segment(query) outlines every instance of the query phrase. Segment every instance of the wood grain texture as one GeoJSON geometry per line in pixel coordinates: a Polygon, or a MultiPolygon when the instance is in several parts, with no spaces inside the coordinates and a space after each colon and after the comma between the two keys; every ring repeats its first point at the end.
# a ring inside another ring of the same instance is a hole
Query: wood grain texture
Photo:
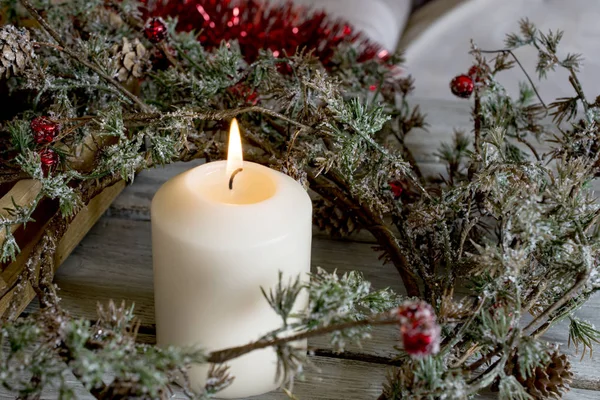
{"type": "MultiPolygon", "coordinates": [[[[9,216],[9,210],[14,208],[14,204],[24,207],[31,205],[40,192],[41,188],[41,184],[40,181],[31,179],[25,179],[17,182],[0,200],[0,216],[5,217],[9,216]]],[[[6,233],[4,230],[0,230],[0,244],[6,239],[6,233]]],[[[20,225],[11,225],[9,229],[13,234],[20,225]]]]}
{"type": "MultiPolygon", "coordinates": [[[[122,181],[107,188],[97,196],[82,210],[78,214],[74,219],[58,244],[55,256],[55,266],[60,266],[65,259],[70,255],[73,250],[85,236],[90,228],[94,225],[111,203],[119,194],[126,184],[122,181]]],[[[0,298],[0,315],[4,314],[10,305],[15,295],[19,296],[18,301],[12,305],[16,306],[17,315],[23,311],[35,296],[32,286],[28,283],[23,292],[18,292],[18,277],[33,247],[43,232],[45,225],[29,237],[29,241],[15,262],[11,263],[7,269],[2,273],[2,278],[7,285],[0,298]]]]}

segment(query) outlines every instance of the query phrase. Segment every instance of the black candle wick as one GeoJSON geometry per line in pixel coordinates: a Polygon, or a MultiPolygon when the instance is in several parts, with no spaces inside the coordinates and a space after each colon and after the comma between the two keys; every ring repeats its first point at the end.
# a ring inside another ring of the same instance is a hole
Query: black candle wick
{"type": "Polygon", "coordinates": [[[233,181],[236,175],[244,170],[242,169],[244,168],[237,168],[232,174],[229,181],[229,189],[232,190],[233,188],[233,181]]]}

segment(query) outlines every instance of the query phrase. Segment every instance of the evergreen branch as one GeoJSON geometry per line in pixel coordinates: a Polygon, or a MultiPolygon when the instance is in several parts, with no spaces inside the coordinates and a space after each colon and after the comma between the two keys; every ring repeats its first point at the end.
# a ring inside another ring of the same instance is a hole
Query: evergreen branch
{"type": "Polygon", "coordinates": [[[492,54],[503,53],[510,54],[526,77],[530,84],[533,91],[543,107],[547,110],[548,108],[538,92],[536,87],[532,79],[524,67],[511,49],[501,49],[497,50],[477,50],[482,53],[487,54],[492,54]]]}
{"type": "MultiPolygon", "coordinates": [[[[440,355],[443,356],[449,352],[462,340],[464,336],[470,328],[472,324],[478,316],[484,303],[486,302],[487,298],[486,296],[482,296],[479,300],[476,306],[468,320],[464,322],[460,328],[456,333],[451,335],[447,337],[448,341],[447,343],[442,343],[442,347],[440,351],[440,355]]],[[[454,369],[460,365],[459,363],[452,366],[454,369]]]]}
{"type": "MultiPolygon", "coordinates": [[[[268,108],[260,106],[252,106],[241,108],[215,111],[213,110],[199,109],[185,110],[173,112],[144,113],[130,114],[125,114],[122,120],[132,122],[151,122],[161,120],[167,118],[183,118],[205,120],[219,120],[230,119],[239,115],[254,112],[271,116],[303,129],[311,133],[315,129],[300,122],[268,108]]],[[[86,118],[95,118],[93,115],[86,118]]]]}
{"type": "MultiPolygon", "coordinates": [[[[50,241],[54,243],[58,243],[66,232],[70,223],[75,217],[77,213],[65,218],[59,210],[49,220],[42,236],[25,262],[25,265],[36,266],[40,262],[52,263],[41,269],[46,275],[42,275],[42,282],[52,283],[53,278],[54,266],[53,264],[54,256],[53,252],[55,248],[51,251],[44,253],[42,252],[43,248],[42,243],[46,243],[50,241]],[[41,256],[45,253],[45,258],[41,256]]],[[[31,267],[23,270],[17,281],[21,282],[20,287],[24,289],[29,282],[39,295],[43,306],[48,307],[53,307],[57,298],[53,294],[55,290],[48,285],[40,287],[39,283],[40,277],[34,273],[35,269],[31,267]]],[[[85,181],[79,186],[78,190],[82,195],[82,200],[85,205],[98,194],[106,188],[113,185],[122,179],[116,175],[103,178],[97,181],[85,181]]],[[[19,294],[15,293],[10,300],[6,313],[0,318],[0,322],[6,322],[14,319],[18,316],[16,314],[22,300],[19,294]]]]}
{"type": "Polygon", "coordinates": [[[568,344],[569,347],[572,341],[577,353],[579,350],[579,346],[581,343],[583,348],[582,355],[582,360],[587,350],[589,350],[590,358],[593,356],[593,343],[600,343],[600,331],[596,329],[593,325],[588,322],[575,317],[569,317],[570,321],[568,344]]]}
{"type": "Polygon", "coordinates": [[[100,68],[95,64],[87,60],[87,57],[71,49],[61,37],[57,31],[49,25],[28,0],[18,0],[28,11],[34,18],[44,29],[61,46],[56,48],[56,49],[61,51],[70,56],[73,60],[86,66],[111,85],[140,108],[144,112],[148,112],[152,109],[113,78],[108,75],[100,68]]]}
{"type": "Polygon", "coordinates": [[[480,375],[476,378],[469,381],[469,394],[473,394],[478,392],[483,389],[491,385],[495,379],[502,371],[505,365],[508,360],[509,354],[508,352],[504,352],[503,356],[489,367],[480,375]]]}
{"type": "Polygon", "coordinates": [[[20,251],[20,249],[13,234],[13,227],[20,225],[25,225],[29,222],[33,221],[32,215],[43,196],[43,192],[41,190],[30,203],[25,205],[20,205],[15,202],[14,198],[11,198],[12,202],[12,208],[7,208],[4,210],[9,216],[0,216],[0,230],[4,230],[5,234],[4,241],[2,242],[0,254],[0,262],[15,261],[17,255],[20,251]]]}
{"type": "Polygon", "coordinates": [[[412,169],[415,175],[418,179],[423,179],[423,174],[412,152],[405,144],[405,142],[401,136],[397,132],[393,131],[392,133],[400,145],[403,156],[411,166],[412,169]]]}
{"type": "Polygon", "coordinates": [[[586,98],[582,88],[581,83],[578,78],[575,72],[572,68],[568,68],[570,72],[569,81],[576,92],[583,106],[586,116],[589,110],[589,104],[586,98]]]}
{"type": "Polygon", "coordinates": [[[532,144],[528,141],[519,135],[517,135],[517,141],[518,141],[526,145],[530,150],[536,159],[537,161],[541,161],[541,158],[538,152],[532,144]]]}

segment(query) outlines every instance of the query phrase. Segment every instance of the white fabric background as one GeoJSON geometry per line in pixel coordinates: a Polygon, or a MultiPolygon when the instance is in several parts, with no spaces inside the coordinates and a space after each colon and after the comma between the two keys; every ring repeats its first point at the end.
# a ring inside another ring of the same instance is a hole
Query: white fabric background
{"type": "MultiPolygon", "coordinates": [[[[411,9],[411,0],[293,0],[294,3],[305,5],[311,5],[318,9],[323,9],[329,13],[332,17],[340,17],[346,19],[356,28],[362,31],[371,39],[391,51],[395,50],[401,33],[403,29],[411,9]]],[[[284,3],[288,0],[272,0],[273,3],[284,3]]]]}

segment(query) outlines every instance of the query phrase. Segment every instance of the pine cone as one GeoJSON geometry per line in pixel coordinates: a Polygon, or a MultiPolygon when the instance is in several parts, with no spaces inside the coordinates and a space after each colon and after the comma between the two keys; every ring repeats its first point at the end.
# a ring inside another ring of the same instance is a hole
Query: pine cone
{"type": "Polygon", "coordinates": [[[24,70],[31,62],[35,55],[31,41],[29,32],[25,29],[18,29],[10,24],[0,29],[0,46],[2,53],[0,59],[0,77],[10,77],[11,73],[15,75],[24,70]]]}
{"type": "Polygon", "coordinates": [[[342,210],[339,208],[323,199],[319,199],[314,202],[314,222],[320,229],[325,231],[330,235],[334,237],[345,237],[360,229],[355,220],[355,218],[352,214],[342,210]]]}
{"type": "Polygon", "coordinates": [[[537,367],[533,375],[526,379],[520,372],[518,366],[518,362],[514,362],[513,374],[531,396],[537,400],[552,398],[560,399],[563,393],[568,391],[572,378],[571,365],[566,355],[555,351],[550,356],[550,362],[544,367],[537,367]]]}
{"type": "Polygon", "coordinates": [[[136,38],[131,42],[126,38],[124,36],[122,45],[115,45],[113,48],[113,52],[118,69],[115,77],[118,81],[123,82],[129,81],[131,79],[137,79],[141,78],[149,67],[149,54],[141,42],[136,38]]]}

